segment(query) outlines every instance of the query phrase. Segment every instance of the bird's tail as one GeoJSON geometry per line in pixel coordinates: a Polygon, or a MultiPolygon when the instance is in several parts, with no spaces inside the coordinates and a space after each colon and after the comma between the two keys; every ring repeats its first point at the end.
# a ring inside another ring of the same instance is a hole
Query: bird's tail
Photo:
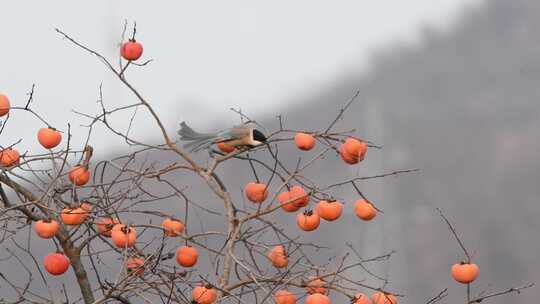
{"type": "Polygon", "coordinates": [[[185,141],[190,141],[182,147],[187,148],[192,148],[191,152],[200,150],[205,148],[213,144],[215,140],[220,136],[214,133],[201,133],[197,132],[190,127],[183,121],[180,125],[181,127],[178,133],[180,136],[180,140],[185,141]]]}

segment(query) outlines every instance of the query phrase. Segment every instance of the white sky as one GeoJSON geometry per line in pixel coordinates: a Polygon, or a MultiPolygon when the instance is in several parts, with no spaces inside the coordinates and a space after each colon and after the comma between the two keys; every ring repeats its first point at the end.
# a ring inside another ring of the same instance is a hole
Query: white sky
{"type": "MultiPolygon", "coordinates": [[[[18,1],[3,2],[0,35],[2,42],[0,61],[0,91],[10,96],[13,105],[24,105],[26,93],[33,82],[37,85],[35,109],[61,130],[66,130],[66,123],[71,121],[79,144],[86,130],[79,127],[80,120],[70,109],[95,114],[99,109],[96,102],[100,82],[104,83],[105,103],[110,106],[124,105],[135,101],[97,60],[61,40],[53,28],[58,27],[110,58],[117,56],[117,46],[124,18],[138,23],[138,38],[145,46],[144,58],[156,60],[151,65],[128,72],[128,77],[153,104],[165,123],[170,126],[183,119],[201,127],[230,116],[228,109],[234,106],[255,115],[283,107],[284,101],[325,84],[347,70],[366,70],[371,50],[394,41],[414,41],[420,26],[427,23],[442,28],[447,27],[466,6],[477,5],[482,0],[382,0],[326,1],[307,0],[291,1],[112,1],[108,0],[82,1],[18,1]]],[[[0,135],[0,144],[7,145],[21,137],[25,139],[19,146],[19,150],[38,149],[34,134],[41,125],[25,113],[15,112],[4,134],[0,135]]],[[[142,120],[138,120],[133,131],[137,138],[147,137],[158,132],[142,120]]],[[[121,142],[98,130],[93,141],[95,146],[106,142],[109,147],[122,146],[121,142]]],[[[117,122],[125,127],[127,116],[117,117],[117,122]]],[[[102,156],[109,148],[95,151],[102,156]]]]}

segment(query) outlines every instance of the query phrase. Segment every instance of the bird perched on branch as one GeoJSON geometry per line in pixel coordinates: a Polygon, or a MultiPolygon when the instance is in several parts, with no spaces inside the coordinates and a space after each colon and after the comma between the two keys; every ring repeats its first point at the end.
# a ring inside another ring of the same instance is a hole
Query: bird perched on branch
{"type": "Polygon", "coordinates": [[[180,136],[180,140],[189,142],[183,145],[183,147],[193,152],[199,151],[209,147],[214,144],[221,142],[224,142],[233,147],[254,147],[265,143],[267,139],[265,134],[251,126],[247,125],[233,126],[235,127],[214,133],[200,133],[195,131],[184,122],[180,123],[181,129],[177,132],[180,136]]]}

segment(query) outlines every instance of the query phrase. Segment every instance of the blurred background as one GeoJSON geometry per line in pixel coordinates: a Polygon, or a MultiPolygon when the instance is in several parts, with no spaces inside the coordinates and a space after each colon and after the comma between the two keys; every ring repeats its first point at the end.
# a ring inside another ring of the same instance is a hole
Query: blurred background
{"type": "MultiPolygon", "coordinates": [[[[434,208],[440,207],[453,222],[482,270],[475,291],[507,289],[540,279],[540,246],[536,234],[540,229],[538,200],[540,177],[539,145],[540,115],[540,39],[536,38],[540,25],[540,3],[533,0],[493,0],[387,1],[294,1],[250,2],[246,1],[202,2],[179,1],[151,5],[143,1],[117,2],[96,0],[91,3],[21,1],[4,3],[0,27],[3,44],[0,59],[0,91],[9,95],[14,105],[24,106],[30,86],[36,84],[33,108],[48,119],[53,126],[65,131],[71,122],[76,144],[82,147],[87,130],[81,124],[86,122],[70,110],[98,114],[99,85],[103,84],[104,104],[112,108],[136,101],[96,59],[69,44],[54,31],[55,26],[111,58],[116,58],[124,20],[137,22],[137,39],[145,45],[144,59],[155,59],[147,67],[130,69],[128,77],[150,101],[173,135],[182,119],[202,130],[218,129],[239,122],[229,107],[239,108],[272,130],[277,126],[275,116],[282,113],[286,127],[311,130],[325,126],[358,89],[361,95],[339,125],[340,129],[357,128],[357,135],[383,146],[381,151],[372,150],[363,164],[352,168],[343,166],[337,158],[330,161],[324,179],[342,175],[345,169],[350,176],[361,176],[401,169],[420,168],[420,173],[362,183],[362,191],[386,213],[369,224],[346,221],[323,227],[314,239],[345,252],[344,240],[351,242],[367,256],[397,250],[390,263],[381,269],[391,280],[390,287],[407,295],[401,303],[423,303],[447,286],[451,301],[464,299],[464,289],[454,283],[449,274],[450,265],[462,259],[461,252],[434,208]],[[333,237],[338,230],[343,239],[333,237]]],[[[23,138],[19,151],[38,149],[34,139],[38,122],[22,115],[14,117],[0,136],[2,146],[23,138]]],[[[120,154],[124,144],[104,129],[97,129],[90,141],[100,159],[120,154]]],[[[159,142],[157,129],[149,127],[139,115],[132,137],[159,142]]],[[[536,287],[520,295],[495,299],[489,303],[533,303],[540,295],[536,287]]],[[[114,119],[117,126],[126,128],[131,114],[126,112],[114,119]]],[[[343,199],[351,204],[355,196],[344,192],[343,199]]],[[[5,264],[1,272],[10,272],[5,264]]],[[[237,169],[232,165],[224,171],[237,169]]]]}

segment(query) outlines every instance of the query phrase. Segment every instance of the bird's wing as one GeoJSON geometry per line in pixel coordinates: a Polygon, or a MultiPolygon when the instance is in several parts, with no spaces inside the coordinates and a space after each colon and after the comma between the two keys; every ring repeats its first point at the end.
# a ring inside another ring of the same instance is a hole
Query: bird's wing
{"type": "Polygon", "coordinates": [[[251,136],[251,128],[244,126],[233,126],[235,127],[220,132],[216,135],[220,138],[226,141],[236,139],[247,137],[251,136]]]}

